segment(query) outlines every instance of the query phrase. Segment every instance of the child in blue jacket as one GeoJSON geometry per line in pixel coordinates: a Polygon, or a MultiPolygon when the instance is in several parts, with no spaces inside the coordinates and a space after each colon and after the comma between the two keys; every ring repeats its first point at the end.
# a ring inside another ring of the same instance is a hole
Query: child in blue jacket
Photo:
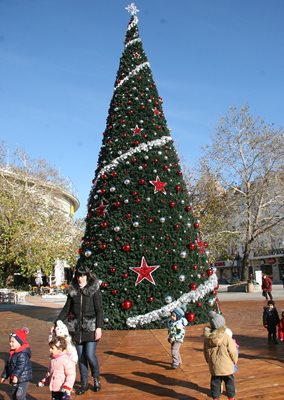
{"type": "Polygon", "coordinates": [[[172,368],[177,369],[182,363],[180,352],[180,348],[183,342],[185,334],[185,328],[188,323],[187,319],[183,317],[185,316],[184,310],[180,307],[176,307],[172,312],[170,317],[168,321],[168,341],[171,345],[172,368]]]}
{"type": "Polygon", "coordinates": [[[1,383],[2,383],[9,378],[10,383],[12,386],[12,400],[26,400],[26,396],[28,385],[32,378],[32,371],[30,357],[31,359],[31,353],[29,345],[27,341],[28,328],[22,328],[21,330],[17,330],[11,333],[10,334],[9,342],[10,346],[10,351],[8,360],[7,360],[3,371],[1,375],[1,383]]]}

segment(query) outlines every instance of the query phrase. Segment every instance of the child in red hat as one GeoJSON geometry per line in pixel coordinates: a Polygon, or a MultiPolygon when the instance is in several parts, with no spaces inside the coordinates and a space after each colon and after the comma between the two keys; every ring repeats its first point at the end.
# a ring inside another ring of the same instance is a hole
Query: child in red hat
{"type": "Polygon", "coordinates": [[[23,328],[10,333],[9,343],[10,345],[10,351],[8,360],[7,360],[3,371],[1,375],[1,383],[2,383],[9,378],[9,380],[12,385],[12,400],[26,400],[26,394],[28,385],[32,378],[32,371],[30,357],[31,359],[31,352],[30,347],[27,341],[27,335],[29,332],[29,328],[23,328]]]}

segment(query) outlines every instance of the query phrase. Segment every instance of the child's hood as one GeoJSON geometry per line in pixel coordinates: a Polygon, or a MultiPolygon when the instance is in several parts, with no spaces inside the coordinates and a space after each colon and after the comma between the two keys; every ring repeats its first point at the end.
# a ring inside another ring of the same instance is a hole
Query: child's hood
{"type": "Polygon", "coordinates": [[[215,347],[220,346],[223,340],[224,336],[225,334],[226,336],[226,327],[224,326],[222,327],[221,327],[212,331],[209,327],[206,327],[204,333],[205,339],[207,340],[210,347],[215,347]]]}

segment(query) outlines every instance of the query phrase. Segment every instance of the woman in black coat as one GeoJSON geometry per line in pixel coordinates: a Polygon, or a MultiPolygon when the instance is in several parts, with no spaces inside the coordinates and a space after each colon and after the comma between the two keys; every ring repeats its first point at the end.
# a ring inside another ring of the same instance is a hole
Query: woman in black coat
{"type": "Polygon", "coordinates": [[[70,285],[66,302],[57,319],[66,323],[77,350],[81,382],[81,388],[75,393],[80,395],[86,392],[89,388],[88,381],[88,366],[89,364],[94,381],[94,392],[100,391],[101,387],[99,376],[99,365],[96,353],[96,345],[102,336],[103,314],[102,299],[98,279],[93,275],[89,269],[83,266],[79,266],[75,271],[75,275],[70,285]]]}

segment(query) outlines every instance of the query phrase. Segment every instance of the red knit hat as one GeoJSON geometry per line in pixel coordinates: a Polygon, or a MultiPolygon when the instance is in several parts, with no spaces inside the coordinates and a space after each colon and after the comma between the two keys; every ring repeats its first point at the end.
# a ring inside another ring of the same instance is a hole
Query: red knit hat
{"type": "Polygon", "coordinates": [[[17,340],[20,345],[27,344],[27,336],[29,332],[29,329],[25,327],[24,326],[21,330],[17,330],[11,333],[10,336],[12,336],[17,340]]]}

